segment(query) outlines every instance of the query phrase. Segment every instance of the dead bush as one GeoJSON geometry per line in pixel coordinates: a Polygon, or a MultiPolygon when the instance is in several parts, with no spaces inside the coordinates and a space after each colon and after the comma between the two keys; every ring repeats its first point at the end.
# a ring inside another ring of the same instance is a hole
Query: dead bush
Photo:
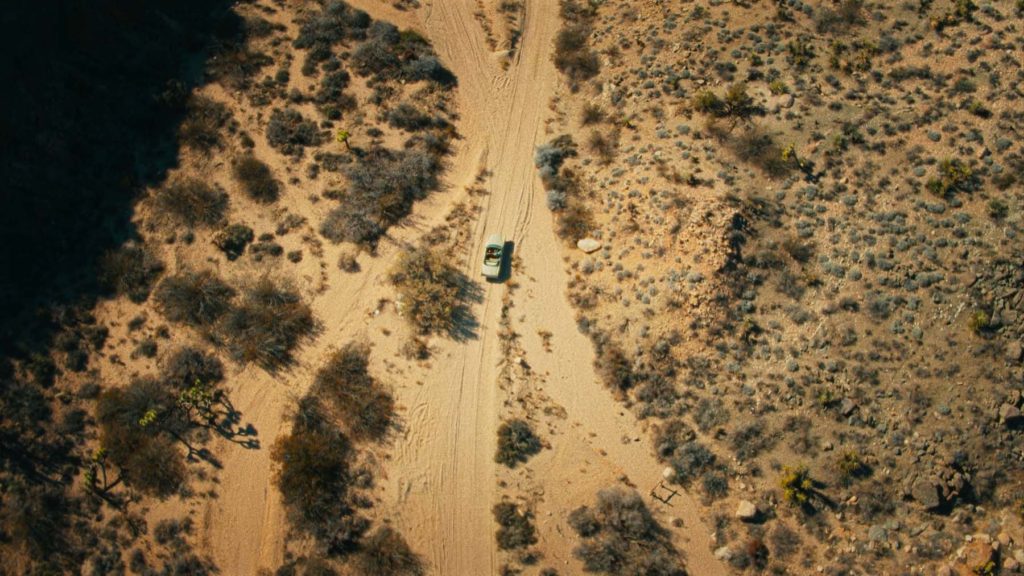
{"type": "Polygon", "coordinates": [[[165,279],[156,289],[155,296],[158,306],[165,317],[174,322],[180,322],[194,326],[210,326],[229,310],[235,291],[211,271],[192,272],[186,270],[165,279]]]}
{"type": "Polygon", "coordinates": [[[364,539],[360,546],[360,550],[353,560],[353,564],[359,574],[367,576],[419,576],[425,573],[421,558],[411,549],[401,534],[387,526],[383,526],[364,539]]]}
{"type": "Polygon", "coordinates": [[[251,155],[247,155],[237,159],[233,166],[233,174],[240,184],[244,192],[253,200],[263,203],[273,203],[279,198],[280,185],[274,177],[268,165],[251,155]]]}
{"type": "Polygon", "coordinates": [[[175,409],[175,401],[168,389],[152,378],[134,379],[127,387],[108,390],[100,396],[97,406],[97,420],[99,424],[101,445],[109,455],[110,460],[119,467],[126,483],[146,493],[165,496],[176,492],[184,482],[186,472],[182,455],[174,440],[185,433],[187,425],[175,409]]]}
{"type": "Polygon", "coordinates": [[[465,313],[465,302],[469,288],[468,281],[450,262],[448,257],[438,250],[415,248],[402,253],[390,277],[392,283],[397,287],[401,300],[402,313],[407,316],[411,324],[422,334],[455,332],[460,315],[465,313]]]}
{"type": "Polygon", "coordinates": [[[154,202],[156,210],[173,221],[191,227],[212,227],[223,220],[228,204],[228,195],[223,191],[215,188],[197,178],[185,176],[177,178],[167,183],[155,193],[154,202]]]}
{"type": "Polygon", "coordinates": [[[311,308],[295,291],[278,285],[268,278],[264,278],[247,289],[241,304],[233,308],[225,314],[218,326],[218,333],[226,341],[228,350],[236,361],[243,363],[253,362],[267,370],[273,371],[291,363],[293,351],[303,339],[313,334],[316,324],[311,308]]]}
{"type": "Polygon", "coordinates": [[[505,550],[525,548],[537,542],[536,532],[533,523],[533,514],[528,510],[520,510],[516,504],[509,502],[500,502],[494,506],[493,511],[494,516],[499,526],[496,536],[499,548],[505,550]]]}
{"type": "Polygon", "coordinates": [[[775,141],[772,135],[766,131],[756,126],[750,126],[731,139],[728,143],[728,147],[740,160],[754,165],[771,177],[782,177],[789,173],[795,166],[795,160],[784,156],[783,150],[775,141]]]}
{"type": "Polygon", "coordinates": [[[616,487],[599,491],[595,508],[583,507],[572,512],[571,524],[583,540],[573,551],[574,555],[583,562],[585,572],[609,574],[643,574],[647,576],[684,576],[686,572],[666,533],[655,521],[637,493],[616,487]]]}
{"type": "Polygon", "coordinates": [[[521,419],[513,419],[502,423],[498,430],[498,447],[495,457],[495,461],[513,469],[520,463],[524,463],[533,455],[539,452],[541,448],[540,440],[536,435],[528,422],[521,419]]]}
{"type": "Polygon", "coordinates": [[[347,428],[350,436],[355,440],[367,439],[378,440],[387,432],[394,415],[394,399],[368,372],[369,348],[350,343],[333,354],[326,364],[317,373],[314,383],[314,394],[329,401],[338,413],[340,419],[347,428]]]}
{"type": "Polygon", "coordinates": [[[215,386],[223,380],[224,373],[222,364],[218,358],[190,345],[178,349],[165,360],[162,372],[163,382],[177,391],[185,390],[199,383],[205,386],[215,386]]]}
{"type": "Polygon", "coordinates": [[[350,440],[327,418],[316,397],[306,396],[300,402],[293,419],[293,427],[290,433],[280,437],[272,448],[271,456],[278,467],[275,478],[290,520],[294,527],[315,537],[332,555],[345,553],[354,550],[368,523],[356,514],[350,503],[352,478],[350,463],[354,455],[350,440]]]}
{"type": "Polygon", "coordinates": [[[301,156],[306,146],[318,146],[322,141],[322,136],[316,124],[304,118],[299,111],[289,108],[274,109],[271,114],[266,133],[268,144],[285,154],[301,156]]]}
{"type": "Polygon", "coordinates": [[[104,288],[115,294],[127,296],[132,302],[141,303],[148,299],[152,284],[164,269],[163,263],[151,252],[140,246],[132,245],[125,245],[118,249],[107,253],[101,258],[99,265],[99,281],[104,288]]]}
{"type": "Polygon", "coordinates": [[[589,47],[588,42],[592,29],[593,11],[580,6],[575,0],[561,0],[561,7],[564,23],[556,36],[555,45],[554,62],[557,69],[566,75],[574,92],[578,90],[579,84],[596,76],[600,70],[600,62],[597,54],[589,47]]]}
{"type": "Polygon", "coordinates": [[[206,151],[219,147],[222,143],[221,133],[224,127],[231,118],[231,114],[225,105],[205,96],[196,94],[189,97],[186,115],[178,129],[179,141],[184,145],[191,148],[206,151]]]}

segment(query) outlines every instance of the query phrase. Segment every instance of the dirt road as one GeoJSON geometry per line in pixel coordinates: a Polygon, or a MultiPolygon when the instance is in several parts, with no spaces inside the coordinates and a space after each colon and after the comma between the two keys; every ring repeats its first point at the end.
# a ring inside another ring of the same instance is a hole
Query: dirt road
{"type": "MultiPolygon", "coordinates": [[[[396,241],[355,276],[329,269],[328,288],[313,304],[326,329],[315,344],[302,351],[298,368],[276,379],[250,368],[234,379],[232,395],[238,408],[259,429],[263,450],[224,446],[221,496],[208,509],[205,531],[211,551],[224,574],[251,574],[261,567],[274,569],[282,559],[285,523],[271,473],[268,449],[280,431],[289,397],[300,394],[329,350],[355,338],[373,342],[375,370],[391,359],[398,343],[386,337],[393,318],[366,319],[379,296],[398,244],[412,241],[442,219],[482,168],[491,172],[464,261],[466,274],[476,279],[483,238],[497,232],[513,242],[522,264],[515,271],[521,286],[514,294],[515,320],[525,358],[542,380],[538,390],[564,411],[564,423],[547,439],[551,447],[510,481],[544,495],[537,503],[538,527],[547,565],[568,563],[573,541],[562,520],[569,509],[592,500],[595,489],[629,478],[645,493],[661,476],[645,434],[600,384],[593,371],[591,343],[579,333],[567,297],[562,245],[556,237],[532,160],[535,146],[548,139],[544,123],[560,82],[549,57],[559,25],[557,1],[527,1],[520,48],[506,70],[487,46],[471,0],[437,0],[425,3],[416,13],[400,12],[373,0],[350,2],[377,17],[422,30],[458,78],[459,142],[447,177],[449,188],[417,206],[409,224],[392,234],[396,241]],[[546,350],[539,331],[550,332],[550,351],[546,350]]],[[[482,576],[498,573],[499,563],[490,508],[501,497],[494,455],[497,429],[506,408],[497,385],[501,353],[496,333],[507,285],[486,283],[481,303],[474,305],[475,335],[460,341],[436,339],[430,368],[410,366],[401,370],[401,382],[389,375],[401,410],[402,426],[393,442],[379,490],[379,517],[390,519],[426,559],[431,575],[482,576]]],[[[696,505],[684,495],[667,514],[684,520],[674,535],[694,574],[709,575],[726,573],[708,552],[709,531],[699,521],[696,505]]]]}

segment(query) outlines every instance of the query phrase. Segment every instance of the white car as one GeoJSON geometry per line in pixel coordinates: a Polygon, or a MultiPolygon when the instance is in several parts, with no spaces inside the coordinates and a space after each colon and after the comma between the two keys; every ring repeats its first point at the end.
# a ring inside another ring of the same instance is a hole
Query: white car
{"type": "Polygon", "coordinates": [[[496,279],[500,277],[502,265],[504,242],[500,235],[495,234],[490,236],[485,243],[485,247],[482,268],[482,275],[489,279],[496,279]]]}

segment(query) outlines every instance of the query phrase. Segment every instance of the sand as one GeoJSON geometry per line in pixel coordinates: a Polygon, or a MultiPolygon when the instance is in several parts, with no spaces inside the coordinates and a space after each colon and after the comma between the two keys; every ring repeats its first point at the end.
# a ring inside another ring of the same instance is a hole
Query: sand
{"type": "Polygon", "coordinates": [[[374,348],[372,369],[393,387],[399,407],[400,429],[379,453],[381,463],[373,515],[397,527],[426,561],[431,574],[480,575],[497,573],[503,558],[496,546],[491,508],[501,497],[524,498],[536,508],[543,565],[553,565],[565,574],[579,571],[570,556],[575,537],[564,521],[570,510],[593,499],[595,491],[627,479],[637,487],[661,521],[679,518],[683,527],[670,529],[693,574],[725,574],[725,568],[710,555],[711,532],[700,521],[697,504],[683,493],[668,507],[646,496],[662,476],[646,433],[594,375],[592,343],[579,332],[567,296],[563,253],[571,249],[557,239],[533,162],[534,147],[545,141],[550,99],[563,89],[550,59],[559,23],[557,2],[527,2],[520,47],[504,70],[501,53],[492,52],[474,15],[475,2],[464,0],[426,3],[415,12],[402,12],[370,0],[351,2],[375,17],[418,29],[429,38],[443,61],[458,77],[459,134],[444,191],[419,204],[405,224],[393,230],[376,257],[360,256],[361,271],[350,275],[328,266],[323,291],[313,298],[313,308],[325,327],[317,340],[300,351],[296,367],[274,377],[252,366],[231,379],[228,392],[237,408],[259,432],[261,447],[253,451],[225,441],[215,448],[223,462],[217,499],[211,500],[204,514],[202,539],[223,574],[253,574],[262,568],[273,570],[282,563],[288,526],[274,480],[268,448],[285,429],[286,408],[300,395],[329,351],[353,340],[370,342],[374,348]],[[494,463],[496,428],[514,406],[498,383],[503,358],[497,332],[508,284],[482,283],[482,300],[474,304],[475,336],[460,340],[433,338],[431,362],[418,365],[394,357],[407,328],[390,306],[375,314],[379,300],[392,294],[385,278],[400,249],[442,221],[457,201],[477,202],[480,208],[469,243],[462,247],[464,272],[476,278],[483,239],[496,232],[513,242],[520,263],[512,273],[519,286],[512,294],[512,327],[520,336],[522,360],[531,367],[533,391],[552,409],[542,435],[550,448],[512,473],[494,463]],[[482,169],[490,175],[482,184],[488,194],[472,199],[467,190],[482,169]],[[546,349],[540,331],[550,332],[550,351],[546,349]]]}

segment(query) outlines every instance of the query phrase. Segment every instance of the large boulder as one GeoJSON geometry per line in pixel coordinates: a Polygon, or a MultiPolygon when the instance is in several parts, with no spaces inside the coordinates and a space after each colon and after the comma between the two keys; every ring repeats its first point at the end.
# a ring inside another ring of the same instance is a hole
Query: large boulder
{"type": "Polygon", "coordinates": [[[934,479],[922,476],[916,479],[912,485],[911,490],[911,497],[926,509],[935,509],[942,505],[943,502],[940,493],[940,489],[934,479]]]}
{"type": "Polygon", "coordinates": [[[755,504],[747,500],[741,500],[738,505],[735,516],[744,522],[752,522],[756,520],[759,514],[759,510],[755,504]]]}

